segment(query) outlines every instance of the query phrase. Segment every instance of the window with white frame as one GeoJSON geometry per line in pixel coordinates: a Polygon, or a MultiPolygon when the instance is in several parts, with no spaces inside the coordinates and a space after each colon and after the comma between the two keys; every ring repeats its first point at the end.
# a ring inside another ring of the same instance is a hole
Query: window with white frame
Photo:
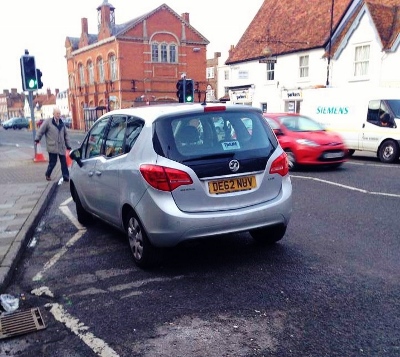
{"type": "Polygon", "coordinates": [[[172,63],[176,63],[177,62],[176,49],[176,45],[172,44],[170,44],[169,47],[170,62],[172,63]]]}
{"type": "Polygon", "coordinates": [[[74,89],[75,87],[75,81],[73,75],[70,75],[69,78],[69,87],[70,89],[74,89]]]}
{"type": "Polygon", "coordinates": [[[81,64],[79,64],[78,71],[79,69],[79,73],[80,85],[83,86],[85,85],[85,79],[84,70],[84,66],[81,64]]]}
{"type": "Polygon", "coordinates": [[[354,77],[360,77],[368,75],[369,65],[370,49],[370,45],[361,45],[355,47],[354,68],[354,77]]]}
{"type": "Polygon", "coordinates": [[[113,81],[117,80],[117,67],[116,56],[114,55],[110,55],[109,59],[110,71],[110,79],[113,81]]]}
{"type": "Polygon", "coordinates": [[[266,69],[267,79],[268,81],[272,81],[274,80],[275,66],[275,62],[273,61],[268,61],[266,64],[266,69]]]}
{"type": "Polygon", "coordinates": [[[171,44],[165,43],[161,43],[153,42],[151,45],[151,58],[152,62],[174,63],[177,63],[177,48],[176,44],[170,43],[171,44]]]}
{"type": "Polygon", "coordinates": [[[89,62],[88,63],[88,80],[90,85],[93,85],[94,83],[94,69],[93,62],[91,61],[89,62]]]}
{"type": "Polygon", "coordinates": [[[97,62],[98,75],[98,79],[99,83],[104,83],[105,78],[104,73],[104,62],[102,58],[99,58],[97,62]]]}
{"type": "Polygon", "coordinates": [[[305,78],[309,77],[309,56],[307,55],[303,56],[300,56],[299,59],[299,77],[301,78],[305,78]]]}
{"type": "Polygon", "coordinates": [[[248,71],[240,70],[238,73],[238,79],[248,79],[248,71]]]}
{"type": "Polygon", "coordinates": [[[229,80],[229,70],[225,70],[224,73],[224,78],[225,80],[229,80]]]}
{"type": "Polygon", "coordinates": [[[168,48],[167,44],[163,43],[161,45],[161,62],[166,63],[168,62],[168,48]]]}
{"type": "Polygon", "coordinates": [[[158,43],[154,43],[151,45],[152,51],[152,62],[158,62],[159,60],[159,46],[158,48],[159,44],[158,43]]]}
{"type": "Polygon", "coordinates": [[[213,79],[214,77],[214,67],[207,67],[206,70],[206,79],[213,79]]]}

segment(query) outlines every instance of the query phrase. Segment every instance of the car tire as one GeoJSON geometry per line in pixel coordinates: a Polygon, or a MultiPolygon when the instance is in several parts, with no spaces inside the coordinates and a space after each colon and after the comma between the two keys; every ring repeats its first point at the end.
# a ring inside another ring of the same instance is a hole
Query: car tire
{"type": "Polygon", "coordinates": [[[380,147],[378,153],[379,158],[381,162],[387,163],[391,163],[396,162],[399,158],[399,148],[397,143],[393,140],[388,140],[384,142],[383,142],[380,147]]]}
{"type": "Polygon", "coordinates": [[[14,130],[18,129],[16,125],[14,125],[12,126],[13,130],[14,130]]]}
{"type": "Polygon", "coordinates": [[[93,219],[93,216],[88,212],[83,207],[78,194],[75,188],[74,189],[74,195],[73,197],[75,202],[76,208],[77,218],[80,223],[84,225],[86,225],[90,223],[93,219]]]}
{"type": "Polygon", "coordinates": [[[355,152],[355,150],[353,149],[349,149],[348,151],[348,155],[349,157],[353,156],[353,155],[355,152]]]}
{"type": "Polygon", "coordinates": [[[287,226],[282,224],[277,226],[255,229],[250,231],[250,234],[254,240],[258,243],[267,245],[271,245],[275,243],[283,238],[286,232],[287,226]]]}
{"type": "Polygon", "coordinates": [[[159,261],[160,257],[161,250],[155,247],[151,244],[143,227],[140,221],[132,209],[127,214],[125,218],[125,229],[129,244],[132,255],[135,263],[138,267],[143,268],[151,268],[159,261]]]}
{"type": "Polygon", "coordinates": [[[298,166],[294,153],[289,149],[286,149],[285,151],[287,155],[289,164],[289,169],[291,170],[295,170],[298,166]]]}

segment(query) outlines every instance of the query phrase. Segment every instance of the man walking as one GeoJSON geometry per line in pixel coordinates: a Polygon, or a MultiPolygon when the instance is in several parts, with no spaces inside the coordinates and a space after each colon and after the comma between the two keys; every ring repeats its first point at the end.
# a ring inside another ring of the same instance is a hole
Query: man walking
{"type": "Polygon", "coordinates": [[[59,158],[61,166],[62,175],[65,182],[69,182],[69,172],[66,160],[66,151],[71,149],[68,131],[61,118],[61,112],[59,108],[55,107],[53,111],[53,118],[46,119],[42,124],[37,132],[35,139],[35,144],[39,143],[43,135],[45,135],[46,141],[46,146],[49,156],[49,163],[45,175],[47,181],[51,181],[51,174],[57,163],[57,157],[59,158]]]}

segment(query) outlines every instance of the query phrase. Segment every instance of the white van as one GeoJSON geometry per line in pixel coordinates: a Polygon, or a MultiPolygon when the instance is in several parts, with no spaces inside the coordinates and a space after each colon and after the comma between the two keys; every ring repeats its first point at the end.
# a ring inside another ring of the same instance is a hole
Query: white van
{"type": "Polygon", "coordinates": [[[350,156],[357,150],[375,152],[382,162],[391,163],[397,161],[400,155],[400,89],[384,88],[374,91],[369,89],[365,91],[338,89],[340,88],[319,88],[303,90],[303,99],[300,112],[313,118],[330,130],[338,132],[343,138],[349,150],[350,156]]]}

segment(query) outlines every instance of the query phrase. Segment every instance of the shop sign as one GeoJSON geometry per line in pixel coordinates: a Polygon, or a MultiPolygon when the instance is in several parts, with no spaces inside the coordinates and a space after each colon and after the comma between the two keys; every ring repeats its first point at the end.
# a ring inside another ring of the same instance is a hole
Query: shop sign
{"type": "Polygon", "coordinates": [[[287,91],[283,91],[282,95],[284,100],[302,100],[302,91],[300,90],[285,90],[287,91]]]}
{"type": "Polygon", "coordinates": [[[253,91],[251,91],[248,89],[245,89],[241,90],[230,90],[229,92],[230,96],[230,100],[235,103],[247,103],[252,102],[253,95],[253,91]]]}

